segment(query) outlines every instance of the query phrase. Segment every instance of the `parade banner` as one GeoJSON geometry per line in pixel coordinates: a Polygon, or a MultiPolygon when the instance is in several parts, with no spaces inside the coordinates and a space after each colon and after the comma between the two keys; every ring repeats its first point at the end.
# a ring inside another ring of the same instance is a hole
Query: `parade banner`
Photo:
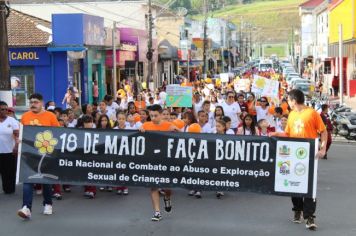
{"type": "Polygon", "coordinates": [[[167,96],[166,97],[166,106],[169,107],[192,107],[192,87],[183,86],[177,85],[168,85],[166,89],[167,96]]]}
{"type": "Polygon", "coordinates": [[[254,75],[254,82],[253,82],[251,91],[256,94],[263,96],[274,98],[278,98],[279,92],[279,81],[274,80],[265,78],[260,76],[254,75]]]}
{"type": "Polygon", "coordinates": [[[83,185],[124,186],[138,186],[168,188],[178,187],[182,188],[206,190],[245,191],[279,195],[307,197],[316,197],[316,184],[317,162],[314,157],[317,145],[315,140],[303,139],[275,138],[256,136],[246,136],[165,132],[146,132],[92,129],[80,129],[28,126],[23,126],[20,133],[21,138],[17,176],[17,182],[33,183],[83,185]]]}

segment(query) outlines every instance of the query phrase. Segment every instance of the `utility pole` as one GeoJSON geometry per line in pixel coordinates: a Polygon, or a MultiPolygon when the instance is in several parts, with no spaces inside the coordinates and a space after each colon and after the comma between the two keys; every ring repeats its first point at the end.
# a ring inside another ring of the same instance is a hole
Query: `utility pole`
{"type": "Polygon", "coordinates": [[[152,59],[153,55],[152,42],[152,30],[153,25],[152,14],[152,1],[150,0],[148,0],[148,39],[147,52],[146,57],[148,61],[148,75],[146,79],[146,86],[147,92],[149,89],[149,84],[152,77],[152,59]]]}
{"type": "Polygon", "coordinates": [[[339,26],[339,91],[340,101],[340,105],[342,105],[344,101],[343,96],[343,60],[343,26],[341,23],[339,26]]]}
{"type": "Polygon", "coordinates": [[[252,25],[250,25],[250,30],[249,34],[250,32],[249,39],[249,57],[251,61],[252,55],[252,25]]]}
{"type": "Polygon", "coordinates": [[[227,27],[228,31],[226,32],[228,32],[227,37],[227,45],[228,51],[227,49],[228,53],[228,72],[232,71],[231,70],[231,61],[230,50],[231,46],[230,41],[231,43],[231,37],[230,22],[230,17],[228,17],[227,25],[228,29],[227,27]]]}
{"type": "Polygon", "coordinates": [[[13,106],[12,101],[11,85],[10,76],[10,70],[8,54],[9,54],[8,49],[8,40],[7,27],[6,18],[9,16],[10,12],[9,8],[6,4],[5,1],[0,0],[0,92],[1,90],[0,96],[0,100],[7,102],[8,106],[13,106]]]}
{"type": "Polygon", "coordinates": [[[243,50],[244,52],[243,47],[243,31],[242,33],[243,29],[243,21],[241,16],[240,18],[240,56],[239,54],[240,58],[240,62],[243,61],[243,57],[244,59],[243,54],[244,56],[243,50]]]}
{"type": "Polygon", "coordinates": [[[292,62],[295,68],[295,50],[294,46],[295,42],[294,33],[294,26],[292,26],[292,37],[291,50],[292,58],[292,62]]]}
{"type": "Polygon", "coordinates": [[[117,88],[117,66],[116,49],[116,35],[117,31],[116,26],[116,22],[113,22],[112,39],[112,45],[113,51],[112,49],[113,65],[113,76],[112,85],[113,93],[112,91],[115,100],[116,100],[117,88]]]}
{"type": "Polygon", "coordinates": [[[203,29],[204,33],[203,46],[203,79],[207,78],[207,44],[207,4],[206,0],[204,0],[204,24],[203,29]]]}

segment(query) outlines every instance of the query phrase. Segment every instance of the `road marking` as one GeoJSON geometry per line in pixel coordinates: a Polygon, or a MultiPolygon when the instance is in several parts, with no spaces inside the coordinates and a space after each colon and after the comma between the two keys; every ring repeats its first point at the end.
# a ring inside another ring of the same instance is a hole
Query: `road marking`
{"type": "Polygon", "coordinates": [[[156,154],[161,152],[161,150],[159,149],[155,149],[154,152],[156,154]]]}

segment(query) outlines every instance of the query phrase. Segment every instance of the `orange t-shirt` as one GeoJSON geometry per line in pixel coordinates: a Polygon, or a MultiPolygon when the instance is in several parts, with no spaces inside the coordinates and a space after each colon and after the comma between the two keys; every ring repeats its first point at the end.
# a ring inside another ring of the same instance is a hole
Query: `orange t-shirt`
{"type": "Polygon", "coordinates": [[[55,115],[51,112],[45,111],[38,114],[33,113],[32,111],[28,111],[22,115],[21,122],[24,125],[43,126],[48,126],[59,127],[60,125],[55,115]]]}
{"type": "Polygon", "coordinates": [[[275,105],[270,105],[268,111],[270,115],[274,115],[275,111],[275,105]]]}
{"type": "Polygon", "coordinates": [[[135,101],[134,104],[135,104],[136,110],[139,110],[147,108],[146,107],[146,103],[143,101],[135,101]]]}
{"type": "Polygon", "coordinates": [[[286,102],[282,102],[282,104],[280,105],[283,111],[283,114],[289,114],[288,105],[288,103],[286,102]]]}
{"type": "Polygon", "coordinates": [[[295,111],[291,111],[288,118],[287,125],[285,131],[288,137],[299,138],[309,138],[314,139],[318,137],[318,133],[323,132],[326,128],[323,122],[321,117],[314,109],[310,108],[306,108],[300,112],[295,111]]]}
{"type": "Polygon", "coordinates": [[[252,101],[253,102],[248,101],[247,103],[248,109],[248,113],[253,116],[257,115],[256,108],[255,110],[254,103],[256,102],[252,101]]]}
{"type": "Polygon", "coordinates": [[[181,85],[181,86],[186,87],[192,87],[193,86],[192,83],[188,82],[186,84],[184,81],[181,85]]]}
{"type": "Polygon", "coordinates": [[[170,127],[172,126],[172,123],[170,122],[163,121],[159,124],[155,124],[151,121],[149,122],[145,122],[142,126],[143,129],[147,131],[170,131],[170,127]]]}

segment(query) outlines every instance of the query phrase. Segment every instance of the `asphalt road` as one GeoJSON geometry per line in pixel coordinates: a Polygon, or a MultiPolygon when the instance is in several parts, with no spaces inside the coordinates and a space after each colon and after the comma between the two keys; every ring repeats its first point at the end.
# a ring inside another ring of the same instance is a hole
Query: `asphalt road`
{"type": "Polygon", "coordinates": [[[356,148],[354,144],[340,143],[333,145],[329,153],[329,160],[320,160],[319,167],[318,196],[317,216],[316,223],[320,226],[316,232],[308,232],[303,224],[293,224],[290,220],[292,215],[290,198],[249,193],[227,193],[223,199],[217,200],[212,192],[203,193],[203,199],[197,199],[187,196],[187,190],[177,189],[173,199],[173,209],[171,213],[163,213],[163,220],[159,222],[151,222],[152,211],[148,188],[130,188],[130,196],[118,196],[113,193],[99,192],[96,199],[83,199],[81,187],[74,187],[72,193],[64,194],[63,200],[54,202],[54,214],[50,216],[41,215],[42,196],[35,196],[33,205],[32,220],[24,221],[17,217],[16,212],[20,207],[22,194],[20,185],[15,195],[8,196],[0,193],[0,236],[30,236],[81,235],[85,236],[128,235],[136,236],[145,235],[182,235],[189,236],[202,235],[206,236],[227,235],[255,236],[259,235],[288,236],[314,235],[331,236],[356,236],[356,148]]]}

